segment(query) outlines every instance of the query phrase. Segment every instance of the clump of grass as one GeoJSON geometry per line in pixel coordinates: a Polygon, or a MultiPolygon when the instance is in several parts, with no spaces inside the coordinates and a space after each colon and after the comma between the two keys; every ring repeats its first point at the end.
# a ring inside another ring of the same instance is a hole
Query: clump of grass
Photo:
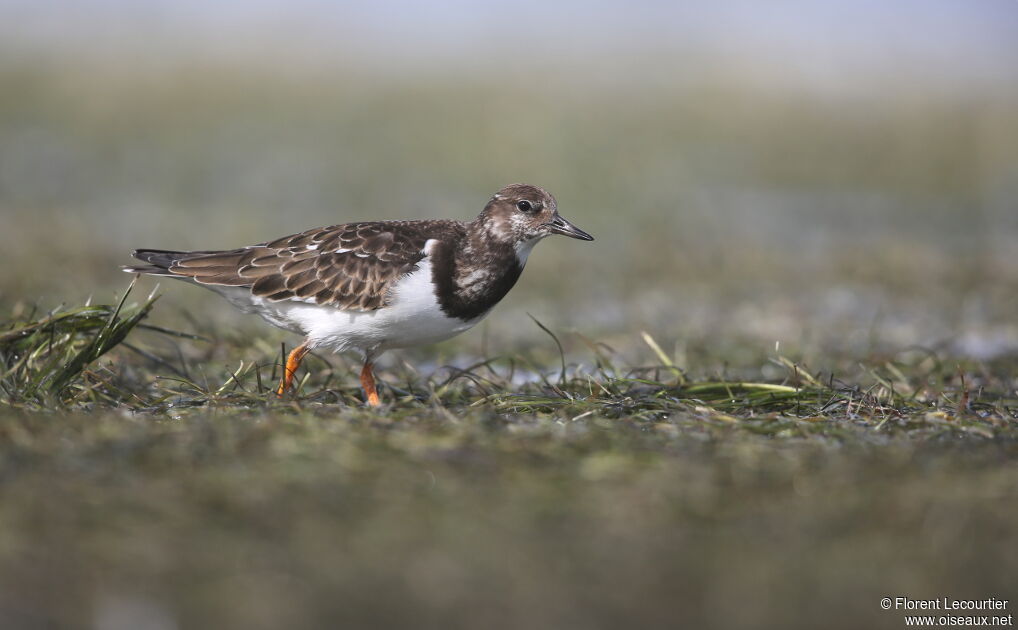
{"type": "Polygon", "coordinates": [[[464,387],[476,390],[472,401],[460,394],[458,398],[470,407],[488,406],[506,414],[549,414],[571,421],[591,417],[647,423],[672,423],[677,418],[691,419],[706,426],[725,426],[768,435],[831,435],[858,431],[886,433],[901,430],[932,435],[965,433],[991,438],[1001,433],[1012,434],[1018,407],[1004,384],[994,383],[990,389],[972,390],[960,368],[953,380],[940,362],[934,362],[934,374],[924,373],[915,366],[899,368],[887,362],[888,375],[869,369],[869,379],[849,382],[816,373],[782,355],[770,360],[786,372],[777,382],[758,382],[736,379],[690,380],[647,332],[641,335],[661,363],[655,366],[622,368],[613,365],[610,357],[599,353],[596,374],[563,363],[557,382],[545,377],[521,387],[510,388],[511,377],[499,377],[488,361],[483,365],[495,378],[483,379],[479,373],[460,372],[472,386],[483,380],[488,387],[464,387]],[[930,389],[930,381],[941,381],[941,387],[930,389]],[[914,374],[908,378],[902,369],[914,374]]]}
{"type": "Polygon", "coordinates": [[[139,304],[125,304],[136,282],[132,282],[117,304],[89,304],[73,308],[60,307],[36,319],[34,314],[7,322],[0,337],[0,403],[11,405],[33,405],[52,406],[79,400],[82,396],[110,398],[110,382],[95,374],[86,379],[88,366],[122,343],[129,333],[141,324],[158,298],[152,294],[139,304]],[[103,394],[95,389],[96,383],[106,386],[107,392],[103,394]]]}

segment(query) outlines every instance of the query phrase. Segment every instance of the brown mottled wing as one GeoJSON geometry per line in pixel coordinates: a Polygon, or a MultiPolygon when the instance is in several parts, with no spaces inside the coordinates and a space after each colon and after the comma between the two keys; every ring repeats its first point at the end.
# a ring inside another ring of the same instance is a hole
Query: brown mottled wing
{"type": "Polygon", "coordinates": [[[175,260],[167,269],[175,275],[189,276],[201,284],[248,287],[253,294],[274,301],[294,300],[355,310],[370,311],[385,306],[394,282],[416,269],[418,262],[424,258],[424,243],[443,227],[438,221],[393,221],[352,223],[311,230],[258,245],[235,250],[200,254],[175,260]]]}

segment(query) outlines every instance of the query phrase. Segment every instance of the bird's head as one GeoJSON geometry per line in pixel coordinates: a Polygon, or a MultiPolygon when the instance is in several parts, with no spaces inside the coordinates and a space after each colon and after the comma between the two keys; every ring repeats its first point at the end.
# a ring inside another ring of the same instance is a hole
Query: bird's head
{"type": "Polygon", "coordinates": [[[559,215],[555,198],[542,188],[526,184],[511,184],[494,194],[477,219],[489,236],[495,240],[511,243],[524,258],[536,242],[550,235],[558,234],[581,240],[594,241],[592,236],[559,215]]]}

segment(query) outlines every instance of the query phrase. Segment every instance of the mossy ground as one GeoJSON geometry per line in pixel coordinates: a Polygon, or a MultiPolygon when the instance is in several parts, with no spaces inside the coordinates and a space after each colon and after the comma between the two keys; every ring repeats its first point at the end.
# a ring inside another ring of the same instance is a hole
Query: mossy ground
{"type": "MultiPolygon", "coordinates": [[[[671,365],[622,370],[602,354],[583,364],[558,366],[556,344],[532,354],[420,375],[398,365],[383,371],[385,407],[363,408],[353,369],[318,369],[295,395],[279,401],[271,391],[271,361],[259,367],[209,365],[202,380],[164,374],[173,356],[159,357],[145,346],[166,333],[134,330],[135,350],[119,347],[92,365],[59,396],[30,401],[9,396],[0,420],[0,606],[8,628],[136,623],[153,627],[570,627],[665,627],[679,622],[718,627],[773,625],[838,627],[897,626],[898,618],[878,608],[879,598],[904,593],[949,593],[960,596],[1007,595],[1018,567],[1013,555],[1018,529],[1018,405],[1010,382],[991,375],[1013,374],[1013,364],[943,366],[924,354],[905,362],[857,368],[854,384],[815,375],[778,356],[786,376],[777,382],[692,381],[671,365]],[[511,369],[527,364],[552,366],[515,385],[511,369]]],[[[221,345],[175,337],[174,345],[221,345]]],[[[244,347],[217,350],[243,356],[244,347]]]]}

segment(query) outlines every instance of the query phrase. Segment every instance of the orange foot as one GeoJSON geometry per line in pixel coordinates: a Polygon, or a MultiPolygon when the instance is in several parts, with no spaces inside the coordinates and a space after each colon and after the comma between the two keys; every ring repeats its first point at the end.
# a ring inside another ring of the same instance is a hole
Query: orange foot
{"type": "Polygon", "coordinates": [[[366,361],[361,372],[360,377],[362,387],[366,395],[366,401],[369,406],[379,406],[381,403],[378,395],[370,361],[366,361]]]}
{"type": "Polygon", "coordinates": [[[283,378],[276,391],[277,396],[282,397],[292,386],[295,374],[303,359],[309,351],[307,342],[304,342],[289,353],[284,370],[283,378]]]}

